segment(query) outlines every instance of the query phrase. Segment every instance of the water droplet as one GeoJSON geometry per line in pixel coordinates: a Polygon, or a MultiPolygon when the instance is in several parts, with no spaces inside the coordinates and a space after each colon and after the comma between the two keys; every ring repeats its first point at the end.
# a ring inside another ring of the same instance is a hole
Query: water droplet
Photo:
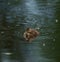
{"type": "Polygon", "coordinates": [[[56,24],[58,22],[57,18],[56,20],[56,24]]]}
{"type": "Polygon", "coordinates": [[[43,46],[45,46],[45,43],[43,43],[43,46]]]}

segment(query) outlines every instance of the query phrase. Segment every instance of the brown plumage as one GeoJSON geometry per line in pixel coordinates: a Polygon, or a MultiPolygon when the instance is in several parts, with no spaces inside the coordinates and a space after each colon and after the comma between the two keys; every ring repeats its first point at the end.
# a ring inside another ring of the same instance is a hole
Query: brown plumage
{"type": "Polygon", "coordinates": [[[39,33],[36,29],[28,28],[27,28],[23,35],[26,40],[31,42],[31,40],[35,39],[39,34],[39,33]]]}

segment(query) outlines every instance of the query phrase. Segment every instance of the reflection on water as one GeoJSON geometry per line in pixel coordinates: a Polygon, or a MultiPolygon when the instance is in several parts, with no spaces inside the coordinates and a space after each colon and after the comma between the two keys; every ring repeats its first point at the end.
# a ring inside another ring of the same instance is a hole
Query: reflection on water
{"type": "MultiPolygon", "coordinates": [[[[55,57],[59,56],[57,54],[58,51],[56,51],[56,33],[55,35],[56,27],[56,23],[59,21],[55,18],[56,6],[55,8],[56,4],[56,3],[58,0],[53,1],[51,0],[44,0],[46,1],[42,0],[26,0],[18,1],[20,0],[13,1],[15,0],[9,0],[8,2],[3,0],[1,3],[2,6],[3,3],[3,8],[1,6],[0,9],[1,7],[3,11],[4,9],[6,12],[3,13],[2,11],[2,13],[0,16],[0,17],[2,21],[2,17],[1,15],[4,14],[5,13],[6,15],[6,21],[10,24],[7,24],[8,28],[8,29],[12,29],[12,31],[3,31],[0,29],[1,30],[0,33],[1,31],[0,36],[1,38],[0,39],[2,42],[0,43],[1,45],[0,44],[1,49],[0,50],[0,54],[1,62],[57,62],[56,60],[57,58],[55,57]],[[40,34],[41,32],[40,36],[39,36],[34,40],[30,44],[23,39],[22,37],[24,30],[28,27],[39,29],[40,34]],[[10,42],[11,41],[11,38],[8,38],[8,37],[6,34],[9,34],[10,36],[14,33],[13,37],[12,35],[13,40],[12,41],[14,42],[10,42]],[[18,22],[17,24],[13,21],[17,20],[18,22]],[[10,40],[9,42],[8,42],[6,38],[7,38],[10,40]],[[11,28],[12,26],[14,29],[14,30],[11,28]],[[18,28],[15,27],[18,26],[18,28]],[[19,4],[14,4],[17,3],[19,4]],[[6,5],[6,9],[5,7],[6,5]],[[12,3],[13,2],[15,3],[12,3]],[[15,23],[12,23],[13,22],[15,23]],[[7,36],[4,36],[5,35],[7,36]],[[4,39],[6,40],[3,40],[4,39]]],[[[1,27],[1,23],[0,25],[1,27]]]]}

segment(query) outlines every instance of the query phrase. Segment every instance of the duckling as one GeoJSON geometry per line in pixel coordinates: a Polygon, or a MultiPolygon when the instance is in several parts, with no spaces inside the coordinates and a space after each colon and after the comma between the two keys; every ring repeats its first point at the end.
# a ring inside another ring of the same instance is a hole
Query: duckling
{"type": "Polygon", "coordinates": [[[30,42],[36,38],[40,33],[35,29],[29,28],[27,28],[23,35],[23,36],[25,39],[26,40],[29,42],[30,42]]]}

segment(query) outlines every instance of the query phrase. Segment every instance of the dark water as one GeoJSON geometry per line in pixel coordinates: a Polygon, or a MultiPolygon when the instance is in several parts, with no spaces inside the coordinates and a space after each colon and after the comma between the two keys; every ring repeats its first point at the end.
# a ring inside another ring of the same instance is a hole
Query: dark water
{"type": "Polygon", "coordinates": [[[1,0],[0,3],[0,42],[1,40],[0,45],[0,61],[3,62],[60,62],[60,50],[59,46],[60,48],[59,42],[60,44],[59,39],[59,20],[60,20],[58,16],[59,15],[58,10],[59,12],[59,1],[57,0],[7,0],[9,1],[5,0],[1,0]],[[29,43],[27,42],[23,39],[23,35],[22,37],[24,30],[28,27],[35,28],[39,29],[40,34],[36,39],[31,42],[33,43],[29,43]],[[13,39],[11,43],[11,39],[7,37],[9,36],[7,35],[10,34],[8,35],[13,34],[12,39],[13,39]],[[7,25],[5,26],[10,28],[6,28],[11,30],[5,30],[3,29],[5,25],[7,25]],[[17,23],[14,21],[18,21],[17,23]],[[6,20],[6,22],[3,21],[6,20]],[[9,39],[8,41],[7,38],[9,39]],[[3,26],[2,24],[3,22],[3,26]],[[16,28],[17,27],[19,28],[16,28]]]}

